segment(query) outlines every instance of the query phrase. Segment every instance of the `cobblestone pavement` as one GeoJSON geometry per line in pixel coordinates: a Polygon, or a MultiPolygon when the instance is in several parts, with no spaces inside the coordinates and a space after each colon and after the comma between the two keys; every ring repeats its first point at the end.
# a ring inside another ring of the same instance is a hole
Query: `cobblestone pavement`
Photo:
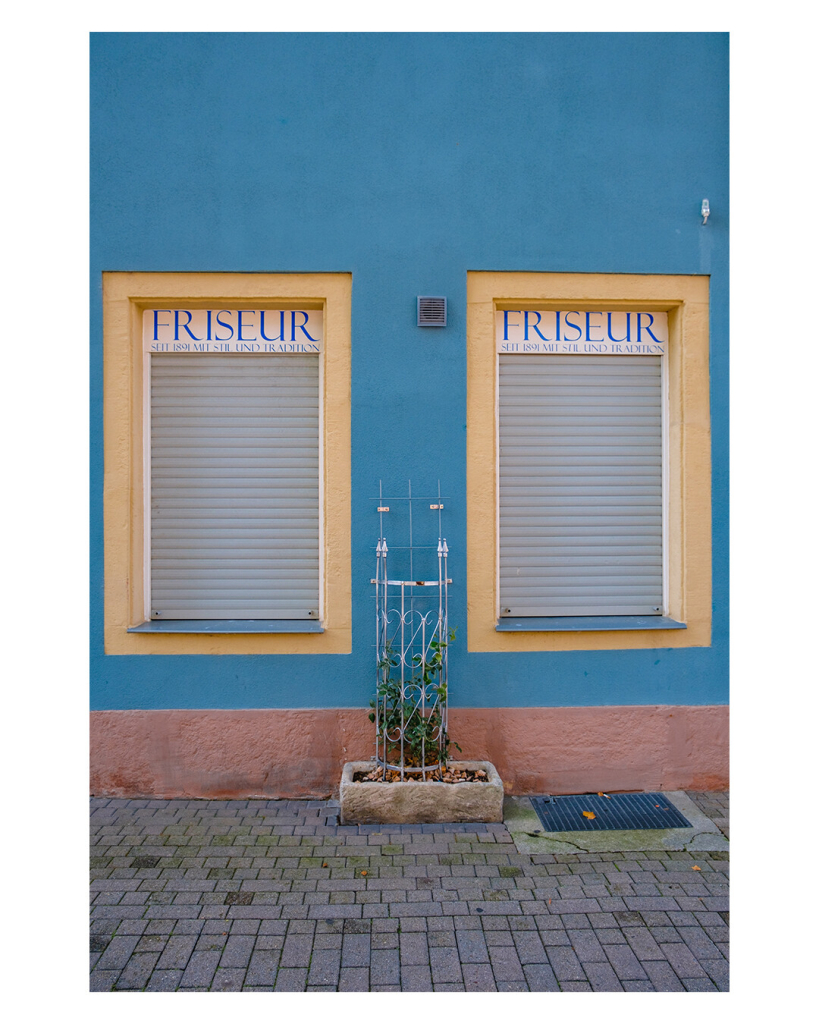
{"type": "MultiPolygon", "coordinates": [[[[338,826],[338,804],[331,801],[276,801],[135,800],[91,798],[91,991],[728,991],[728,854],[675,852],[521,855],[503,824],[338,826]]],[[[727,832],[728,794],[688,793],[700,808],[727,832]]]]}

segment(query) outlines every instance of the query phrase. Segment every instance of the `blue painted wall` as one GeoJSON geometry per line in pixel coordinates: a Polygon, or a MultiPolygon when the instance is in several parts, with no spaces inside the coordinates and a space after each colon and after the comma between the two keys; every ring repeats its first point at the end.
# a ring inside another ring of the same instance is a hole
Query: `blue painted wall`
{"type": "Polygon", "coordinates": [[[446,532],[451,552],[451,621],[461,627],[451,654],[451,703],[474,706],[540,706],[727,703],[728,613],[728,36],[719,34],[94,34],[91,41],[92,207],[91,239],[92,407],[91,639],[93,709],[307,707],[364,706],[372,688],[372,549],[378,532],[373,500],[382,477],[386,493],[404,493],[409,477],[416,493],[435,493],[438,479],[448,498],[446,532]],[[346,656],[105,656],[103,652],[102,419],[101,273],[105,271],[345,271],[353,274],[352,492],[353,654],[346,656]],[[465,298],[467,270],[503,270],[711,274],[714,641],[709,649],[467,655],[465,575],[465,298]],[[414,327],[417,294],[448,295],[450,324],[443,330],[414,327]],[[706,195],[713,211],[705,229],[697,212],[706,195]]]}

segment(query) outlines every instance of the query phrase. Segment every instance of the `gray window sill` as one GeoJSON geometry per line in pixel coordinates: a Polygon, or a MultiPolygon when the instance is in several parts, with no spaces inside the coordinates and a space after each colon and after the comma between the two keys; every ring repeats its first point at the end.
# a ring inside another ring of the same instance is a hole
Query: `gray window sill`
{"type": "Polygon", "coordinates": [[[128,633],[174,633],[197,634],[258,634],[281,633],[323,633],[324,629],[319,621],[309,620],[203,620],[152,620],[128,629],[128,633]]]}
{"type": "Polygon", "coordinates": [[[518,632],[523,631],[596,631],[653,629],[657,630],[678,629],[685,629],[687,624],[662,616],[629,616],[577,616],[531,617],[511,616],[501,619],[496,626],[496,631],[518,632]]]}

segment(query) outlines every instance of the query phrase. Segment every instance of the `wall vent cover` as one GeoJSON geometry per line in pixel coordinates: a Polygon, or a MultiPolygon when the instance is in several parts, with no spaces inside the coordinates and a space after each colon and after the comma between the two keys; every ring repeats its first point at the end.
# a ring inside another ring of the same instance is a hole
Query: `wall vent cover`
{"type": "Polygon", "coordinates": [[[645,829],[692,828],[691,824],[662,793],[629,793],[608,795],[592,794],[545,797],[531,797],[531,802],[546,832],[561,832],[645,829]]]}
{"type": "Polygon", "coordinates": [[[447,322],[447,301],[446,297],[426,296],[417,296],[417,326],[428,326],[445,327],[447,322]]]}

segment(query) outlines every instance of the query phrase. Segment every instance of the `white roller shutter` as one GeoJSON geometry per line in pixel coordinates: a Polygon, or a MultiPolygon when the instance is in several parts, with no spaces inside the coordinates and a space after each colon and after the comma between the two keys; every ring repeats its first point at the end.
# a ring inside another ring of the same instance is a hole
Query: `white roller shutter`
{"type": "Polygon", "coordinates": [[[201,353],[171,354],[153,353],[151,363],[151,619],[319,619],[319,355],[260,355],[201,353]]]}
{"type": "Polygon", "coordinates": [[[529,355],[499,355],[499,540],[501,616],[543,616],[655,615],[663,612],[662,379],[661,356],[529,355]]]}

